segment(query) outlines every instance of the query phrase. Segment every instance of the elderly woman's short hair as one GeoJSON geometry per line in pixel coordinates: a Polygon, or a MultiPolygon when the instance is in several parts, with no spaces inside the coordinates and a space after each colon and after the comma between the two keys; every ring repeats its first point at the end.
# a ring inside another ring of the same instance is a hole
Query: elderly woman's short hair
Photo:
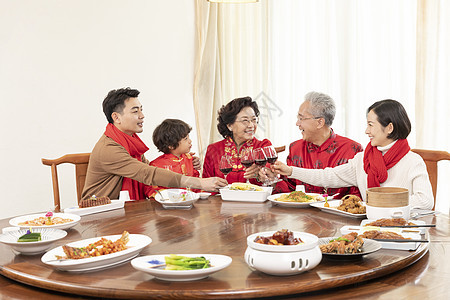
{"type": "Polygon", "coordinates": [[[237,98],[224,105],[219,109],[218,114],[218,119],[217,117],[218,122],[217,127],[220,134],[225,138],[233,136],[233,132],[228,129],[227,125],[234,123],[237,115],[242,109],[246,107],[251,107],[254,111],[257,118],[259,115],[259,111],[257,103],[253,101],[251,97],[243,97],[241,98],[237,98]]]}

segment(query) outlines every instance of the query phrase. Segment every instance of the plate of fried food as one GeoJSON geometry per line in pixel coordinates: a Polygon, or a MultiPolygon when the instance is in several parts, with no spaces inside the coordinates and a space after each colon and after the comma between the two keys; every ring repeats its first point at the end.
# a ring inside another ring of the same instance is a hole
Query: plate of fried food
{"type": "Polygon", "coordinates": [[[403,218],[383,218],[376,220],[370,220],[366,219],[362,220],[360,226],[367,226],[382,227],[403,228],[407,228],[419,230],[421,234],[425,234],[429,227],[435,227],[435,225],[431,225],[427,224],[423,221],[417,220],[408,221],[403,218]]]}
{"type": "Polygon", "coordinates": [[[80,221],[81,217],[78,215],[67,213],[58,213],[49,212],[45,213],[34,214],[16,217],[9,221],[10,225],[22,228],[22,229],[37,228],[45,228],[64,229],[62,230],[68,229],[76,225],[80,221]]]}
{"type": "Polygon", "coordinates": [[[319,238],[319,247],[321,251],[323,256],[331,258],[347,259],[351,259],[358,258],[365,255],[375,252],[381,249],[382,247],[380,243],[376,241],[364,238],[356,232],[351,232],[339,237],[333,237],[319,238]]]}
{"type": "Polygon", "coordinates": [[[139,234],[129,234],[126,230],[120,235],[113,235],[86,239],[70,243],[53,249],[45,253],[40,260],[44,263],[51,266],[58,270],[72,272],[81,272],[94,271],[115,266],[127,261],[137,256],[141,250],[152,242],[151,238],[145,235],[139,234]]]}
{"type": "Polygon", "coordinates": [[[335,200],[327,201],[327,203],[323,202],[317,203],[311,203],[308,205],[318,208],[323,211],[329,213],[351,217],[356,218],[366,218],[366,207],[365,203],[361,199],[361,198],[355,195],[346,195],[340,200],[335,200]]]}
{"type": "Polygon", "coordinates": [[[295,191],[288,193],[282,193],[271,195],[268,198],[272,203],[280,206],[301,208],[302,207],[309,207],[311,202],[312,203],[322,202],[326,199],[320,194],[312,193],[305,193],[301,191],[295,191]]]}
{"type": "Polygon", "coordinates": [[[189,281],[202,279],[229,266],[232,262],[232,258],[228,256],[215,254],[167,254],[165,255],[155,255],[143,256],[136,258],[131,261],[131,265],[137,270],[148,273],[161,280],[172,281],[189,281]]]}

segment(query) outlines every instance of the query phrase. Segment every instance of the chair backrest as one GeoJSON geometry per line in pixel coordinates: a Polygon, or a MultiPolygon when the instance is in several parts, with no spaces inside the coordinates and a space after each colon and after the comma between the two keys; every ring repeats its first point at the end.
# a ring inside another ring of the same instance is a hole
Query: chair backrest
{"type": "Polygon", "coordinates": [[[75,165],[75,172],[77,195],[77,200],[79,204],[82,192],[85,184],[85,180],[89,161],[90,153],[80,153],[78,154],[68,154],[56,159],[46,159],[42,158],[42,163],[45,165],[51,166],[52,179],[54,199],[55,208],[55,212],[59,212],[61,208],[60,201],[59,188],[57,170],[57,165],[64,163],[70,163],[75,165]]]}
{"type": "Polygon", "coordinates": [[[284,144],[283,146],[275,147],[274,147],[276,152],[279,153],[285,151],[286,146],[284,144]]]}
{"type": "Polygon", "coordinates": [[[415,149],[410,150],[420,155],[424,161],[426,165],[432,188],[434,200],[434,204],[433,209],[434,211],[436,204],[437,183],[438,173],[438,167],[437,162],[443,160],[450,160],[450,152],[433,150],[415,149]]]}

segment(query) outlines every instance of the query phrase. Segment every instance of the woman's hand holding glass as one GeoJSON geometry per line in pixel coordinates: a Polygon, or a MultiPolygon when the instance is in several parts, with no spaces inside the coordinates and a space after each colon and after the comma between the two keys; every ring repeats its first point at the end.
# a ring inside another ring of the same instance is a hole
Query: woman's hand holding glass
{"type": "Polygon", "coordinates": [[[280,161],[276,161],[276,162],[272,164],[270,168],[262,168],[259,173],[260,179],[263,181],[267,180],[271,180],[272,181],[277,180],[277,175],[284,175],[288,176],[292,175],[292,167],[288,166],[280,161]]]}

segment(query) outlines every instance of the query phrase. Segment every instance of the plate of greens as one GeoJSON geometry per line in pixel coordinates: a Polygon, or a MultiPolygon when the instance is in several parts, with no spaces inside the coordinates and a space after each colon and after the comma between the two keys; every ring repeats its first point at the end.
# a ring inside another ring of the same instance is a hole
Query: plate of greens
{"type": "Polygon", "coordinates": [[[202,279],[229,266],[232,262],[232,258],[224,255],[210,254],[167,254],[165,255],[154,255],[144,256],[136,258],[131,261],[132,266],[136,269],[150,274],[158,279],[168,281],[189,281],[202,279]]]}

